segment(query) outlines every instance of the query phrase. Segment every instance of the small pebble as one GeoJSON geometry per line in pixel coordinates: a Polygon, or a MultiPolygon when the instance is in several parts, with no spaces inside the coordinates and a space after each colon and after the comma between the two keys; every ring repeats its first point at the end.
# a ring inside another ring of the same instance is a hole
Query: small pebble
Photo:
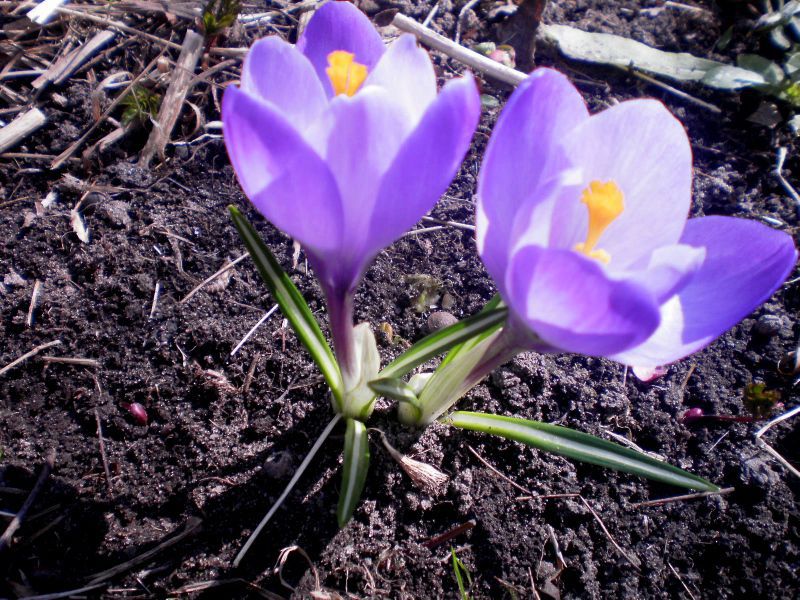
{"type": "Polygon", "coordinates": [[[758,318],[753,328],[753,333],[760,336],[768,338],[775,336],[780,332],[783,326],[783,321],[780,316],[769,314],[765,314],[758,318]]]}
{"type": "Polygon", "coordinates": [[[778,370],[782,375],[794,375],[800,372],[800,356],[797,350],[795,350],[785,354],[783,358],[779,361],[778,370]]]}
{"type": "Polygon", "coordinates": [[[458,320],[455,316],[448,312],[442,311],[435,312],[430,315],[427,320],[427,325],[428,331],[432,333],[439,330],[454,324],[458,322],[458,320]]]}
{"type": "Polygon", "coordinates": [[[441,308],[445,311],[450,311],[454,307],[455,303],[455,299],[453,295],[446,291],[442,296],[441,303],[440,301],[441,308]]]}

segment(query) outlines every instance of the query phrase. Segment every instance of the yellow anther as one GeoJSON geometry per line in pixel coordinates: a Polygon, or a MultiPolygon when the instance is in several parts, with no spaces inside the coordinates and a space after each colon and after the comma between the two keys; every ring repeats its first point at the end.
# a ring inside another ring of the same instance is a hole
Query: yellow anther
{"type": "Polygon", "coordinates": [[[605,230],[624,210],[623,193],[613,181],[603,182],[593,180],[581,195],[581,201],[588,207],[589,221],[587,236],[585,241],[576,245],[574,249],[585,254],[590,257],[606,264],[610,262],[611,257],[605,250],[595,250],[596,245],[605,230]]]}
{"type": "Polygon", "coordinates": [[[328,54],[328,66],[326,72],[331,82],[335,95],[344,94],[351,96],[355,94],[363,83],[367,76],[368,71],[366,66],[354,61],[354,54],[344,51],[338,50],[328,54]]]}

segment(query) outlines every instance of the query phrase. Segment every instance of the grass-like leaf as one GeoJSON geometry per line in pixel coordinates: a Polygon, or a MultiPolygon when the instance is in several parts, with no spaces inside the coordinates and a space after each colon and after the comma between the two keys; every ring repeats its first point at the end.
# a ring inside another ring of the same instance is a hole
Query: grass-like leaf
{"type": "Polygon", "coordinates": [[[418,420],[421,415],[421,408],[419,400],[413,388],[407,383],[400,379],[388,378],[374,380],[369,382],[369,387],[376,395],[397,400],[399,403],[407,405],[405,409],[411,411],[414,423],[418,420]]]}
{"type": "Polygon", "coordinates": [[[301,342],[307,349],[322,373],[338,403],[342,404],[343,386],[341,374],[333,353],[310,309],[299,291],[272,254],[254,228],[236,207],[229,206],[231,217],[255,264],[262,278],[301,342]]]}
{"type": "Polygon", "coordinates": [[[669,464],[617,444],[561,426],[518,418],[472,412],[456,411],[441,419],[445,423],[464,429],[492,434],[577,460],[642,476],[647,478],[685,488],[707,492],[718,492],[720,488],[704,479],[669,464]]]}
{"type": "Polygon", "coordinates": [[[470,600],[470,597],[467,591],[467,585],[472,586],[472,579],[470,571],[457,555],[454,548],[451,547],[452,566],[458,587],[461,600],[470,600]],[[466,586],[464,580],[465,576],[467,580],[467,584],[466,586]]]}
{"type": "Polygon", "coordinates": [[[491,306],[487,305],[481,312],[431,334],[419,341],[384,368],[379,374],[379,379],[400,378],[421,364],[457,346],[483,334],[490,333],[502,325],[508,315],[508,309],[504,307],[498,307],[496,303],[491,306]]]}
{"type": "Polygon", "coordinates": [[[362,493],[368,469],[370,456],[367,429],[363,422],[348,418],[345,439],[343,476],[337,511],[337,519],[340,527],[344,527],[351,518],[362,493]]]}
{"type": "Polygon", "coordinates": [[[397,400],[403,402],[409,402],[414,405],[418,405],[418,399],[412,387],[401,379],[385,378],[381,378],[369,382],[369,388],[377,395],[397,400]]]}
{"type": "MultiPolygon", "coordinates": [[[[470,351],[482,341],[491,335],[499,326],[497,327],[490,327],[476,335],[461,342],[453,346],[449,351],[440,364],[437,370],[441,370],[457,356],[462,353],[470,351]]],[[[501,304],[502,300],[498,293],[482,308],[478,316],[489,313],[497,309],[506,310],[507,315],[507,308],[501,304]]]]}

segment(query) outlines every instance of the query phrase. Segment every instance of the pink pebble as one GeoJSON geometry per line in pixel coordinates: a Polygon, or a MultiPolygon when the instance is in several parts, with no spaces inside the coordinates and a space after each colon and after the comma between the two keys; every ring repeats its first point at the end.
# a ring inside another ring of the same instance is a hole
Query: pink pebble
{"type": "Polygon", "coordinates": [[[703,409],[698,407],[694,407],[685,411],[681,419],[682,422],[692,421],[703,417],[704,413],[703,409]]]}
{"type": "Polygon", "coordinates": [[[148,424],[148,414],[146,409],[141,403],[135,402],[123,406],[127,409],[137,423],[137,424],[145,426],[148,424]]]}

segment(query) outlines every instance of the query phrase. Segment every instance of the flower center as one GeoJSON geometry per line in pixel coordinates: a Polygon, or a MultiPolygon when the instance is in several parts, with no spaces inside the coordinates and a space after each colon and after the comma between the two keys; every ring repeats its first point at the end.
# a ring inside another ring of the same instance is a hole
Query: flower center
{"type": "Polygon", "coordinates": [[[326,72],[331,82],[335,95],[345,94],[352,97],[358,90],[366,78],[367,74],[367,67],[354,61],[354,54],[345,51],[337,50],[329,54],[327,58],[329,66],[327,67],[326,72]]]}
{"type": "Polygon", "coordinates": [[[590,182],[588,187],[582,192],[581,200],[587,207],[589,215],[589,222],[586,240],[575,245],[574,249],[605,264],[610,263],[611,257],[609,253],[601,249],[595,249],[596,244],[605,230],[624,210],[623,193],[614,181],[602,182],[594,180],[590,182]]]}

